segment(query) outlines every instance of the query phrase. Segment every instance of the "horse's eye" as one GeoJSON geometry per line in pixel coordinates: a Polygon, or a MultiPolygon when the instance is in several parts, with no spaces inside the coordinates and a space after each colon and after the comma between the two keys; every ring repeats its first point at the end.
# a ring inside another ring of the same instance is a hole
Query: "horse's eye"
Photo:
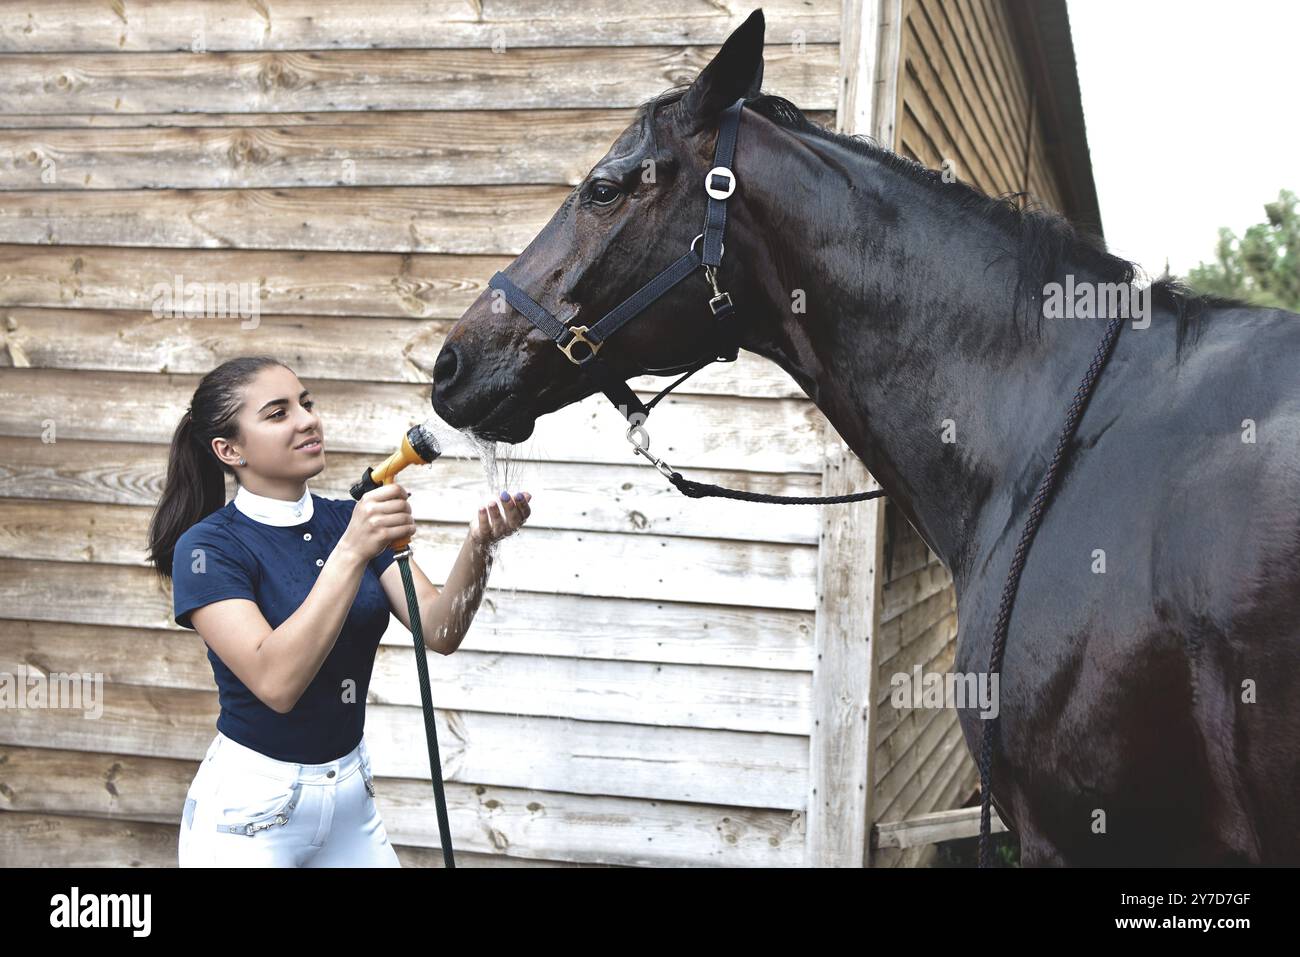
{"type": "Polygon", "coordinates": [[[617,200],[622,193],[617,186],[608,182],[602,181],[594,183],[591,189],[590,194],[592,201],[599,205],[607,205],[611,204],[617,200]]]}

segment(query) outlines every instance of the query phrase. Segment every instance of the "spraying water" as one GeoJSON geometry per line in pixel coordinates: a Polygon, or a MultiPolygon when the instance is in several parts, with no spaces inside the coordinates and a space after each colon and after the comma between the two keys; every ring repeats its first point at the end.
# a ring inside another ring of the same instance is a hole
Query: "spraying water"
{"type": "MultiPolygon", "coordinates": [[[[510,447],[484,438],[469,429],[454,429],[437,417],[433,415],[423,423],[423,428],[434,435],[444,448],[453,441],[457,433],[464,436],[476,453],[482,469],[486,498],[496,500],[501,491],[517,492],[516,459],[510,447]]],[[[500,567],[501,540],[496,540],[489,545],[488,552],[494,567],[500,567]]],[[[470,519],[476,521],[476,515],[470,519]]]]}

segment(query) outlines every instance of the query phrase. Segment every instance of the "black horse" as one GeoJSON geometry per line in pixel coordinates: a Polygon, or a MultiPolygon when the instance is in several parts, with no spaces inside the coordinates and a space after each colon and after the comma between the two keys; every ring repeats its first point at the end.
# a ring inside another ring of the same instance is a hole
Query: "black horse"
{"type": "MultiPolygon", "coordinates": [[[[1151,286],[1147,321],[1126,322],[1078,428],[1021,579],[1000,678],[1000,735],[993,765],[995,805],[1020,838],[1023,864],[1300,862],[1300,315],[1190,295],[1174,283],[1151,286]]],[[[704,218],[704,184],[724,108],[743,97],[719,285],[732,293],[741,323],[741,347],[775,361],[804,389],[953,574],[960,627],[955,671],[975,675],[986,668],[999,600],[1030,501],[1055,448],[1068,404],[1096,351],[1108,318],[1055,318],[1044,306],[1048,284],[1131,285],[1135,269],[1056,215],[991,198],[871,144],[816,127],[788,100],[761,94],[763,19],[756,10],[690,85],[653,98],[505,274],[552,313],[575,325],[598,319],[689,248],[704,218]]],[[[433,409],[450,424],[498,441],[519,442],[531,435],[536,418],[593,394],[593,384],[526,319],[485,292],[451,330],[434,368],[433,409]]],[[[606,343],[599,356],[623,379],[696,360],[710,315],[708,286],[696,277],[680,283],[606,343]]],[[[974,707],[959,711],[967,745],[977,755],[982,723],[974,707]]]]}

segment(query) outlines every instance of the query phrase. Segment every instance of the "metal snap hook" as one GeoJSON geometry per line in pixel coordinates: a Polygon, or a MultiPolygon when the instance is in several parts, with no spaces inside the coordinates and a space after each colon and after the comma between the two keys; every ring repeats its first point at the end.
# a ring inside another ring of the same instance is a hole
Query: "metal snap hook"
{"type": "Polygon", "coordinates": [[[642,425],[634,424],[628,430],[627,437],[633,447],[634,455],[642,455],[654,465],[657,470],[667,478],[672,480],[673,474],[670,466],[661,459],[648,451],[649,437],[642,425]],[[634,432],[639,432],[644,438],[644,442],[639,442],[632,437],[634,432]]]}
{"type": "Polygon", "coordinates": [[[725,295],[720,289],[717,282],[716,273],[716,268],[711,266],[703,266],[705,275],[713,290],[715,298],[725,295]]]}
{"type": "Polygon", "coordinates": [[[626,437],[635,446],[642,451],[647,451],[649,446],[649,436],[642,424],[632,424],[629,429],[626,437]],[[632,437],[634,432],[638,432],[643,437],[643,441],[638,441],[632,437]]]}

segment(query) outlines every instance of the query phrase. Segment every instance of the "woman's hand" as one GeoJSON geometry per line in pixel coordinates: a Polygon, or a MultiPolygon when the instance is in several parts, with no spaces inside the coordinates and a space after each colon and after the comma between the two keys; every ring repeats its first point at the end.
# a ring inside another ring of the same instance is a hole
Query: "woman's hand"
{"type": "Polygon", "coordinates": [[[530,505],[531,493],[519,492],[512,496],[507,492],[502,491],[500,501],[494,500],[487,506],[480,508],[476,517],[470,524],[470,534],[475,543],[481,546],[489,545],[512,534],[522,526],[531,513],[530,505]]]}
{"type": "Polygon", "coordinates": [[[369,561],[395,542],[415,535],[416,527],[409,502],[409,492],[396,483],[389,483],[365,493],[355,505],[348,525],[336,548],[346,549],[365,561],[369,561]]]}

